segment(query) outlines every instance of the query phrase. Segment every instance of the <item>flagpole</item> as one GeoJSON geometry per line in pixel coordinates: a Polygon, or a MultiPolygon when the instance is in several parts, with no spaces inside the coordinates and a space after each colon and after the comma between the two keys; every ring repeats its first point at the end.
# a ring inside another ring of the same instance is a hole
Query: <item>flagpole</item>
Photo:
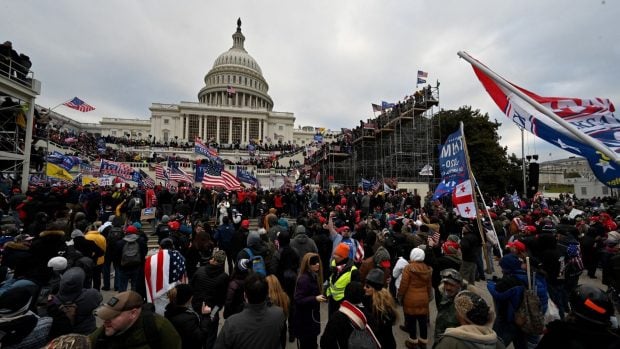
{"type": "Polygon", "coordinates": [[[46,183],[49,179],[48,174],[48,164],[47,157],[50,153],[49,149],[50,141],[50,130],[51,130],[50,126],[49,121],[51,121],[51,117],[50,113],[55,109],[61,106],[70,101],[72,100],[70,99],[69,99],[51,108],[48,108],[47,111],[46,115],[50,115],[50,120],[48,121],[48,125],[46,126],[47,132],[46,149],[47,155],[45,159],[45,173],[46,183]]]}
{"type": "MultiPolygon", "coordinates": [[[[488,254],[486,248],[486,239],[485,235],[483,231],[482,223],[480,218],[476,191],[472,189],[472,196],[475,210],[476,214],[476,219],[482,243],[482,250],[484,259],[487,264],[486,272],[490,274],[490,270],[488,258],[488,254]]],[[[466,143],[463,123],[461,120],[460,125],[460,130],[462,137],[463,147],[465,155],[465,159],[467,164],[467,169],[470,180],[475,180],[471,169],[470,160],[466,143]]]]}
{"type": "Polygon", "coordinates": [[[459,51],[457,55],[465,60],[469,63],[482,71],[503,87],[507,89],[533,106],[538,111],[549,117],[562,126],[580,140],[602,153],[615,162],[620,164],[620,156],[617,155],[607,147],[601,144],[588,135],[580,131],[574,126],[557,115],[523,92],[487,67],[482,64],[463,51],[459,51]]]}
{"type": "Polygon", "coordinates": [[[489,211],[488,209],[483,195],[475,177],[473,177],[475,185],[477,190],[480,195],[482,202],[485,208],[485,211],[489,220],[490,223],[491,221],[491,226],[494,233],[495,237],[498,242],[498,248],[500,253],[500,257],[503,257],[503,252],[501,246],[500,244],[499,246],[499,239],[489,211]]]}

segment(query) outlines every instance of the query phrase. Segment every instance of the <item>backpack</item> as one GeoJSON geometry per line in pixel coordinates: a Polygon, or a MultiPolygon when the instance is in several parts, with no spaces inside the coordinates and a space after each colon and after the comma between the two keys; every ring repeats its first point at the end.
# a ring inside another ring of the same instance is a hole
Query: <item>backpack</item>
{"type": "Polygon", "coordinates": [[[515,324],[525,333],[531,335],[538,335],[542,334],[545,326],[544,317],[542,310],[541,302],[537,294],[535,275],[530,272],[530,264],[529,257],[526,257],[527,270],[528,276],[528,284],[523,294],[523,297],[521,303],[516,311],[514,319],[515,324]]]}
{"type": "Polygon", "coordinates": [[[136,197],[132,199],[133,201],[132,211],[140,211],[142,208],[142,202],[141,198],[137,197],[136,197]]]}
{"type": "Polygon", "coordinates": [[[580,246],[579,242],[575,241],[558,241],[559,247],[564,250],[563,255],[559,258],[560,264],[560,269],[558,279],[578,279],[584,269],[584,265],[581,257],[580,246]]]}
{"type": "Polygon", "coordinates": [[[108,246],[114,246],[115,243],[120,240],[124,237],[123,229],[120,227],[112,226],[107,235],[106,240],[108,246]]]}
{"type": "Polygon", "coordinates": [[[252,271],[260,275],[265,276],[267,275],[266,266],[265,262],[262,256],[258,255],[256,256],[255,257],[250,248],[244,248],[244,249],[248,254],[250,258],[250,260],[252,264],[252,271]]]}
{"type": "Polygon", "coordinates": [[[140,251],[139,245],[137,241],[126,241],[122,249],[121,262],[121,267],[132,267],[141,264],[141,260],[140,251]]]}

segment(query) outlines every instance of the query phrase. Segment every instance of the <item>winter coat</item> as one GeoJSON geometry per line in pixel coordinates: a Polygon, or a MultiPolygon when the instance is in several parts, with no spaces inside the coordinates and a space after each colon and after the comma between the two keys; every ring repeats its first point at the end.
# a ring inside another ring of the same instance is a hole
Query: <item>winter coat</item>
{"type": "Polygon", "coordinates": [[[231,247],[233,236],[235,232],[234,226],[231,224],[222,224],[217,228],[215,232],[214,239],[218,244],[220,248],[226,251],[230,249],[231,247]]]}
{"type": "Polygon", "coordinates": [[[317,283],[317,276],[311,272],[307,272],[299,276],[295,289],[294,298],[295,310],[291,324],[293,334],[298,338],[309,337],[314,337],[320,335],[320,323],[321,319],[320,310],[320,303],[316,300],[316,296],[320,295],[319,286],[317,283]]]}
{"type": "Polygon", "coordinates": [[[269,306],[265,303],[259,304],[247,304],[242,312],[231,316],[225,321],[218,335],[215,345],[215,349],[236,348],[271,349],[280,347],[280,337],[282,332],[286,327],[286,319],[283,311],[280,307],[274,306],[269,306]]]}
{"type": "Polygon", "coordinates": [[[384,312],[380,314],[376,314],[373,310],[372,297],[364,297],[365,300],[364,305],[367,310],[368,324],[375,334],[380,344],[382,349],[396,349],[396,341],[392,330],[395,323],[397,314],[393,313],[384,312]]]}
{"type": "Polygon", "coordinates": [[[542,349],[553,348],[551,349],[560,348],[582,349],[591,348],[607,348],[616,347],[620,342],[620,337],[612,332],[604,326],[586,321],[576,317],[569,317],[563,321],[557,320],[550,322],[546,327],[545,333],[538,344],[537,348],[542,349]],[[611,346],[614,342],[616,346],[611,346]]]}
{"type": "Polygon", "coordinates": [[[146,255],[148,251],[146,240],[142,235],[132,234],[126,234],[124,238],[117,241],[114,250],[113,257],[113,261],[116,266],[123,270],[133,270],[139,268],[143,268],[146,255]],[[137,241],[139,246],[141,255],[142,265],[137,266],[133,267],[125,267],[121,266],[122,253],[124,245],[129,241],[137,241]]]}
{"type": "Polygon", "coordinates": [[[207,337],[208,326],[211,318],[208,316],[198,314],[191,309],[183,306],[177,306],[173,304],[167,304],[164,315],[172,324],[179,334],[182,340],[182,349],[202,349],[207,337]]]}
{"type": "MultiPolygon", "coordinates": [[[[234,278],[229,282],[226,297],[223,315],[225,319],[234,314],[239,313],[243,310],[244,306],[244,279],[247,273],[242,273],[240,274],[235,274],[234,278]]],[[[241,273],[238,270],[237,273],[241,273]]]]}
{"type": "Polygon", "coordinates": [[[316,243],[305,234],[303,233],[297,233],[290,242],[290,246],[296,250],[301,260],[305,254],[310,252],[314,253],[318,253],[318,249],[316,243]]]}
{"type": "Polygon", "coordinates": [[[102,234],[95,230],[91,231],[88,231],[84,236],[86,240],[88,240],[92,241],[99,247],[100,251],[102,251],[98,258],[96,260],[96,265],[103,265],[104,263],[104,254],[106,250],[106,239],[102,234]]]}
{"type": "Polygon", "coordinates": [[[96,320],[93,311],[102,303],[102,296],[96,289],[83,289],[79,296],[73,300],[65,299],[59,295],[54,296],[48,305],[47,310],[48,315],[54,319],[50,334],[50,338],[54,338],[64,334],[77,333],[87,335],[93,332],[96,328],[96,320]],[[73,326],[60,307],[64,303],[73,303],[77,306],[75,318],[73,326]]]}
{"type": "Polygon", "coordinates": [[[33,257],[34,268],[32,270],[34,280],[41,285],[45,285],[52,276],[51,271],[47,266],[48,261],[52,258],[58,256],[65,255],[67,248],[65,241],[65,232],[61,230],[44,230],[39,236],[32,240],[30,251],[33,257]]]}
{"type": "Polygon", "coordinates": [[[505,349],[504,345],[492,328],[486,326],[470,325],[464,325],[454,328],[448,328],[434,348],[437,349],[470,349],[474,348],[483,349],[505,349]]]}
{"type": "Polygon", "coordinates": [[[432,289],[431,282],[432,268],[431,268],[422,262],[414,262],[409,263],[404,269],[400,286],[398,290],[398,296],[403,298],[403,310],[406,315],[429,315],[429,295],[432,289]]]}
{"type": "Polygon", "coordinates": [[[194,296],[192,300],[192,307],[197,312],[201,311],[203,302],[212,308],[217,305],[221,308],[224,306],[227,288],[228,288],[228,275],[224,270],[224,265],[214,264],[210,263],[199,268],[195,273],[190,283],[192,287],[194,296]]]}

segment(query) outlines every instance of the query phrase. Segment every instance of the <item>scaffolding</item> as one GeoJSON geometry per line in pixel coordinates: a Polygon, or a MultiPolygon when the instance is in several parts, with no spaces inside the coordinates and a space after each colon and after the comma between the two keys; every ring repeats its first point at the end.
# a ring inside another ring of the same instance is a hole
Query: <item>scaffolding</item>
{"type": "Polygon", "coordinates": [[[40,94],[40,82],[34,79],[32,71],[22,69],[16,62],[9,58],[0,61],[0,174],[4,178],[10,178],[20,183],[21,190],[25,192],[28,186],[28,177],[30,170],[30,161],[32,138],[32,132],[34,124],[35,97],[40,94]]]}
{"type": "Polygon", "coordinates": [[[428,165],[435,167],[437,153],[439,120],[435,115],[439,110],[439,84],[434,87],[428,85],[403,102],[399,102],[376,117],[360,123],[351,133],[351,141],[324,145],[309,163],[312,167],[312,175],[321,174],[318,184],[324,187],[336,184],[348,186],[358,186],[362,179],[382,181],[389,179],[393,181],[427,183],[434,181],[433,176],[420,171],[428,165]]]}

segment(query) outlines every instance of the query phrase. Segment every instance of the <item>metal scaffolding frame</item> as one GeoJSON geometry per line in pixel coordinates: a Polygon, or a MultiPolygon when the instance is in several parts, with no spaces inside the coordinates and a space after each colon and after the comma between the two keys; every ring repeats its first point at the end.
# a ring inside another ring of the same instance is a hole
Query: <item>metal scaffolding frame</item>
{"type": "Polygon", "coordinates": [[[34,79],[31,70],[24,77],[17,74],[10,59],[8,65],[1,63],[0,76],[0,174],[8,175],[17,180],[21,179],[20,188],[25,192],[28,186],[28,177],[30,170],[30,161],[32,138],[32,133],[34,121],[35,97],[40,94],[41,86],[40,82],[34,79]]]}
{"type": "Polygon", "coordinates": [[[327,144],[321,149],[322,153],[311,163],[315,172],[321,171],[320,184],[325,187],[335,183],[348,186],[357,186],[363,178],[369,180],[395,179],[400,182],[434,182],[433,176],[421,175],[420,171],[427,165],[435,166],[439,140],[434,131],[439,128],[439,120],[435,116],[439,111],[439,83],[434,87],[428,85],[405,102],[397,104],[392,108],[383,112],[378,116],[365,122],[360,121],[360,125],[352,131],[351,149],[344,151],[338,146],[327,144]]]}

